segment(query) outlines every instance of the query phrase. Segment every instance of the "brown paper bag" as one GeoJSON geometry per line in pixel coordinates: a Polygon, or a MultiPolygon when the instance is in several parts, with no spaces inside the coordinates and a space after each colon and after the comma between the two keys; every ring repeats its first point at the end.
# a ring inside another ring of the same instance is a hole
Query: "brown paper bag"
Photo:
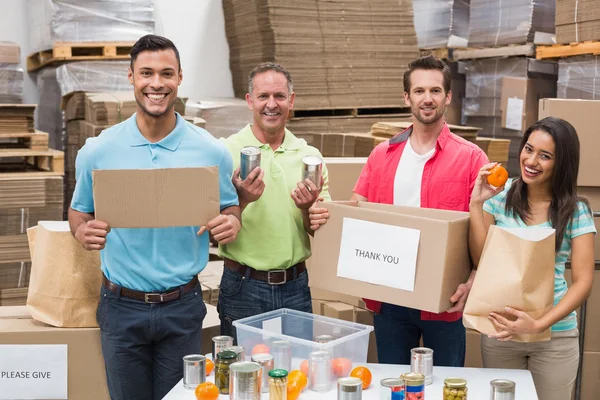
{"type": "Polygon", "coordinates": [[[100,296],[100,290],[102,282],[102,273],[100,269],[100,257],[98,251],[86,251],[71,235],[67,221],[44,221],[38,223],[37,227],[29,228],[27,232],[32,262],[27,302],[27,307],[34,319],[56,327],[97,327],[96,312],[100,296]]]}
{"type": "MultiPolygon", "coordinates": [[[[506,306],[527,312],[530,316],[537,319],[546,313],[553,307],[554,295],[555,239],[555,231],[550,228],[502,228],[492,225],[488,233],[477,272],[463,314],[463,323],[466,328],[474,329],[484,334],[498,333],[488,317],[492,311],[512,320],[517,319],[504,311],[506,306]]],[[[533,342],[550,340],[551,332],[549,329],[540,334],[513,335],[513,340],[520,342],[533,342]]]]}

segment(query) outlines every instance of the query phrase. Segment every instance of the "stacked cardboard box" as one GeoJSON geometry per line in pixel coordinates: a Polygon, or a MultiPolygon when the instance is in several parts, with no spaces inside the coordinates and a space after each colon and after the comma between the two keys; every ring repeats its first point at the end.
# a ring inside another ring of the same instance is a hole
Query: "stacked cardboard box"
{"type": "Polygon", "coordinates": [[[537,108],[527,109],[526,105],[530,104],[527,99],[534,98],[533,103],[544,97],[554,97],[557,68],[556,62],[548,61],[542,61],[521,57],[471,60],[465,64],[466,78],[466,95],[463,101],[463,120],[468,125],[482,128],[478,136],[483,137],[507,139],[511,140],[509,153],[508,168],[510,176],[518,175],[518,156],[520,141],[523,132],[527,127],[522,124],[517,129],[506,121],[506,114],[503,122],[503,107],[507,112],[508,104],[503,104],[503,92],[505,92],[505,99],[508,103],[508,98],[518,97],[521,101],[521,115],[527,113],[526,121],[537,121],[537,108]],[[504,77],[521,78],[521,80],[505,82],[504,77]],[[534,79],[533,85],[529,79],[534,79]]]}
{"type": "Polygon", "coordinates": [[[493,47],[505,45],[530,43],[534,41],[535,33],[553,34],[555,30],[554,22],[555,6],[555,0],[511,0],[507,1],[487,0],[470,0],[469,47],[493,47]]]}
{"type": "Polygon", "coordinates": [[[100,2],[89,0],[28,0],[28,23],[30,48],[34,51],[51,49],[54,42],[81,42],[134,41],[148,33],[154,33],[154,2],[150,0],[129,0],[125,2],[117,0],[104,0],[100,2]]]}
{"type": "Polygon", "coordinates": [[[425,1],[413,0],[415,28],[420,49],[467,47],[470,5],[470,0],[433,0],[425,1]]]}
{"type": "Polygon", "coordinates": [[[408,62],[419,56],[413,19],[412,0],[382,0],[375,2],[365,2],[361,0],[331,1],[301,0],[289,3],[272,0],[224,0],[223,5],[235,96],[242,98],[248,90],[248,74],[258,64],[265,61],[276,61],[288,68],[295,82],[296,101],[295,109],[354,107],[368,107],[402,105],[402,76],[408,62]]]}
{"type": "Polygon", "coordinates": [[[600,3],[596,0],[556,0],[556,16],[555,20],[556,28],[556,42],[566,44],[600,39],[600,3]]]}
{"type": "Polygon", "coordinates": [[[558,61],[559,66],[557,88],[557,97],[565,99],[575,99],[600,100],[600,56],[591,56],[583,56],[564,58],[558,61]]]}
{"type": "Polygon", "coordinates": [[[17,44],[8,42],[0,42],[0,103],[17,104],[23,102],[23,87],[24,83],[23,74],[23,70],[21,66],[20,53],[20,48],[17,44]]]}
{"type": "Polygon", "coordinates": [[[206,121],[205,129],[217,138],[226,138],[239,131],[254,119],[251,112],[245,100],[234,98],[217,98],[215,99],[208,99],[197,101],[190,100],[186,102],[185,109],[185,115],[188,117],[194,117],[201,118],[206,121]]]}
{"type": "MultiPolygon", "coordinates": [[[[379,121],[384,120],[392,122],[406,121],[410,120],[411,116],[406,109],[401,113],[381,115],[334,116],[318,116],[296,117],[290,118],[287,123],[287,127],[295,134],[309,134],[313,133],[326,134],[330,134],[334,133],[339,134],[358,132],[368,132],[373,124],[379,121]]],[[[399,92],[396,97],[401,98],[401,92],[399,92]]]]}

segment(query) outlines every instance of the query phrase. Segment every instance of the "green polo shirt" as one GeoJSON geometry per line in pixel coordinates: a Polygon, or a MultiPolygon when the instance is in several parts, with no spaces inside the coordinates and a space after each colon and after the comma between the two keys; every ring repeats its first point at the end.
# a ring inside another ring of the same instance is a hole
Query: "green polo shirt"
{"type": "MultiPolygon", "coordinates": [[[[246,207],[242,214],[242,228],[234,242],[220,247],[220,255],[259,270],[285,269],[309,258],[311,254],[309,237],[304,228],[300,209],[297,208],[291,196],[292,191],[302,179],[303,169],[302,157],[309,155],[322,156],[317,149],[307,144],[305,140],[297,138],[286,128],[283,144],[274,152],[268,144],[262,144],[254,135],[249,124],[239,132],[223,140],[232,155],[235,170],[240,164],[240,150],[246,146],[255,146],[261,148],[261,167],[264,171],[265,188],[261,197],[246,207]]],[[[327,201],[331,200],[328,190],[328,173],[325,165],[323,165],[324,185],[320,195],[327,201]]]]}

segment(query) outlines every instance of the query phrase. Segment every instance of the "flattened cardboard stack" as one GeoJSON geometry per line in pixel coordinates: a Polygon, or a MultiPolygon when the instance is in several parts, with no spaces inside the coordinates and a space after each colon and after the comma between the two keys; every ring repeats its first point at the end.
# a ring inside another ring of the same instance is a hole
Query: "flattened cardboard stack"
{"type": "Polygon", "coordinates": [[[470,5],[469,34],[469,47],[492,47],[515,44],[533,43],[536,32],[542,33],[553,34],[555,30],[554,22],[555,6],[555,0],[510,0],[506,1],[488,0],[471,0],[470,5]]]}
{"type": "MultiPolygon", "coordinates": [[[[411,119],[411,115],[406,113],[397,113],[399,114],[381,115],[336,116],[332,117],[319,117],[315,116],[290,118],[286,126],[295,134],[304,134],[317,133],[324,134],[362,132],[368,132],[371,126],[378,121],[385,120],[392,122],[406,121],[411,119]]],[[[398,92],[396,97],[400,98],[402,92],[398,92]]]]}
{"type": "Polygon", "coordinates": [[[431,49],[442,48],[463,47],[467,47],[470,4],[470,0],[429,0],[425,1],[413,0],[415,26],[418,42],[419,49],[431,49]]]}
{"type": "Polygon", "coordinates": [[[596,0],[556,0],[556,15],[555,19],[556,29],[556,43],[568,44],[574,42],[578,42],[594,40],[600,40],[600,3],[596,0]]]}
{"type": "Polygon", "coordinates": [[[402,76],[408,62],[418,56],[417,42],[414,26],[411,0],[390,0],[368,1],[358,0],[334,1],[300,0],[292,2],[283,2],[275,0],[223,0],[223,6],[230,52],[230,63],[236,97],[243,97],[248,89],[248,74],[259,63],[265,61],[275,61],[288,68],[295,82],[295,109],[392,106],[402,105],[402,76]]]}
{"type": "Polygon", "coordinates": [[[252,122],[253,117],[246,101],[241,99],[233,98],[216,98],[214,99],[208,99],[197,101],[187,101],[185,107],[185,116],[190,117],[201,118],[207,122],[204,128],[216,138],[226,138],[236,133],[248,124],[252,122]]]}
{"type": "Polygon", "coordinates": [[[23,133],[31,133],[35,132],[34,127],[34,112],[36,107],[35,105],[13,104],[0,104],[0,134],[23,133]]]}
{"type": "MultiPolygon", "coordinates": [[[[508,170],[512,177],[518,173],[518,152],[522,133],[527,127],[517,130],[504,128],[502,118],[502,107],[503,77],[532,78],[547,81],[547,85],[541,86],[554,88],[554,82],[556,78],[557,66],[556,62],[550,61],[542,61],[521,57],[511,57],[513,58],[471,60],[465,64],[466,78],[466,95],[463,101],[463,120],[467,125],[480,127],[479,137],[511,139],[509,154],[508,170]]],[[[544,92],[534,94],[537,98],[554,96],[553,89],[551,93],[544,92]]],[[[523,85],[528,85],[525,78],[523,85]]],[[[531,113],[536,110],[526,110],[531,113]]]]}
{"type": "Polygon", "coordinates": [[[593,56],[582,56],[565,58],[559,60],[559,72],[557,86],[557,98],[567,99],[600,100],[600,56],[593,56]]]}
{"type": "Polygon", "coordinates": [[[20,48],[17,44],[8,42],[0,42],[0,103],[18,104],[23,102],[23,91],[24,79],[23,70],[20,64],[20,48]]]}

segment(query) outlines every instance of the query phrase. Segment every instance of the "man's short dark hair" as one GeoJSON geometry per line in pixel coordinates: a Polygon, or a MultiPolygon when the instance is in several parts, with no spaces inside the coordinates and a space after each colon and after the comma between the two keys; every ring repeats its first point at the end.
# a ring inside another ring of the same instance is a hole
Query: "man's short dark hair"
{"type": "Polygon", "coordinates": [[[139,54],[144,51],[155,51],[168,50],[170,49],[174,51],[178,64],[178,69],[181,70],[181,65],[180,56],[178,50],[172,41],[164,37],[152,34],[148,34],[140,38],[133,46],[130,52],[131,61],[130,62],[130,67],[133,71],[133,66],[134,62],[139,54]]]}
{"type": "Polygon", "coordinates": [[[250,73],[248,81],[248,93],[252,93],[254,80],[255,76],[262,73],[270,71],[281,73],[285,76],[287,81],[289,94],[293,93],[293,81],[291,75],[288,70],[281,65],[273,62],[264,62],[255,67],[250,73]]]}
{"type": "Polygon", "coordinates": [[[403,79],[404,89],[405,93],[410,93],[411,86],[411,82],[410,78],[413,71],[421,69],[424,70],[438,70],[443,73],[444,84],[443,82],[444,88],[446,94],[451,90],[451,72],[447,64],[440,59],[432,55],[424,56],[412,61],[408,65],[408,69],[405,71],[403,79]]]}

